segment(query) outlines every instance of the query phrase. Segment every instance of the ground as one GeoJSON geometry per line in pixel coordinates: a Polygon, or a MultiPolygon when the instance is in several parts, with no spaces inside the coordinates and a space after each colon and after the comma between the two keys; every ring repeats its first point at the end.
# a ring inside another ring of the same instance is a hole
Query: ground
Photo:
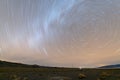
{"type": "Polygon", "coordinates": [[[2,68],[4,67],[0,68],[0,80],[120,80],[120,69],[85,69],[69,68],[18,68],[12,67],[14,68],[6,67],[2,68]]]}

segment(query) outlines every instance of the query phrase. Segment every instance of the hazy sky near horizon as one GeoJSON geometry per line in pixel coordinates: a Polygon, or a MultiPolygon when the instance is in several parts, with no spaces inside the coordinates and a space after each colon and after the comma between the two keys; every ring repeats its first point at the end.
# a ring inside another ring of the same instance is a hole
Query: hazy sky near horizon
{"type": "Polygon", "coordinates": [[[10,61],[20,62],[32,64],[35,64],[51,66],[82,67],[93,67],[110,64],[115,64],[120,63],[120,0],[0,0],[0,59],[10,61]]]}

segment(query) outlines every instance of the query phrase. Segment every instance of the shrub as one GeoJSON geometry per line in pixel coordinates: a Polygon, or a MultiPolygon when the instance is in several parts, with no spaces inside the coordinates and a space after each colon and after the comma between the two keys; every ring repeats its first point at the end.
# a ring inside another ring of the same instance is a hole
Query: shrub
{"type": "Polygon", "coordinates": [[[87,77],[85,76],[87,75],[80,73],[78,76],[79,79],[83,79],[87,77]]]}
{"type": "Polygon", "coordinates": [[[13,75],[11,76],[12,80],[21,80],[21,78],[16,75],[13,75]]]}
{"type": "Polygon", "coordinates": [[[26,77],[22,77],[24,78],[17,76],[19,75],[12,75],[10,76],[11,80],[28,80],[28,78],[26,77]]]}
{"type": "Polygon", "coordinates": [[[47,80],[71,80],[73,79],[69,77],[59,76],[54,76],[56,77],[51,77],[47,80]]]}
{"type": "Polygon", "coordinates": [[[100,75],[100,80],[106,80],[106,78],[110,76],[110,74],[106,72],[102,72],[100,75]]]}

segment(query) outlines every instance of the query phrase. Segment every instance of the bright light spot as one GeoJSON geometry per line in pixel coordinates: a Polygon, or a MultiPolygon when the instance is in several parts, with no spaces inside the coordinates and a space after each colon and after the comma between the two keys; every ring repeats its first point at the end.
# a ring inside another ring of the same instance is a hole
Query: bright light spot
{"type": "Polygon", "coordinates": [[[79,69],[81,70],[82,68],[80,65],[79,69]]]}

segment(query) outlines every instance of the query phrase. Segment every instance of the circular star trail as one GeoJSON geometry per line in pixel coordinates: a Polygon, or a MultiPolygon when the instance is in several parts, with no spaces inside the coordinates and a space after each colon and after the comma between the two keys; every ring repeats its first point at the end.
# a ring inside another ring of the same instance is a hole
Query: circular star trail
{"type": "Polygon", "coordinates": [[[80,67],[94,67],[109,64],[114,64],[119,63],[120,59],[119,60],[120,54],[120,19],[120,0],[0,0],[0,51],[1,59],[4,60],[14,61],[33,64],[37,64],[51,66],[80,67]]]}

